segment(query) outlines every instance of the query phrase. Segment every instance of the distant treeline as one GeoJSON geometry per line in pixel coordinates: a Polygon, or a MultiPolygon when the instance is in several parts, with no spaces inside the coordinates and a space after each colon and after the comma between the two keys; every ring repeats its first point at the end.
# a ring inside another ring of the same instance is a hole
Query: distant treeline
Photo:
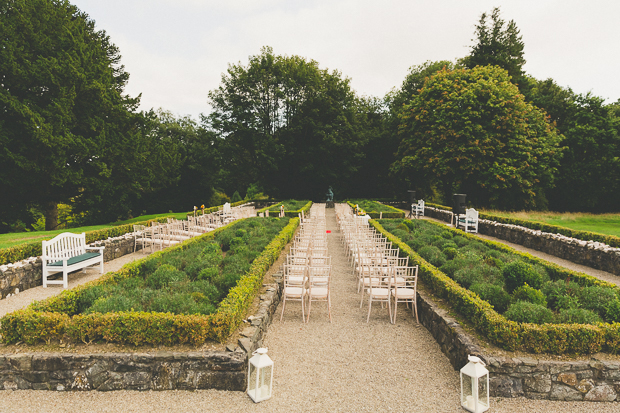
{"type": "Polygon", "coordinates": [[[260,191],[273,197],[321,200],[331,184],[336,200],[351,197],[406,199],[406,189],[416,189],[421,197],[445,203],[452,192],[465,192],[473,205],[504,209],[545,209],[601,212],[618,210],[620,187],[620,101],[608,105],[600,97],[577,94],[551,79],[537,80],[522,71],[524,44],[514,21],[503,22],[498,9],[482,14],[475,31],[477,41],[469,55],[454,61],[427,62],[411,68],[402,85],[381,98],[359,96],[350,88],[350,79],[339,72],[320,68],[318,62],[301,57],[277,55],[267,46],[243,64],[230,64],[219,87],[205,96],[211,106],[199,120],[175,116],[163,109],[138,112],[139,99],[123,94],[129,75],[120,63],[120,53],[104,31],[95,30],[95,21],[67,1],[14,0],[0,11],[0,60],[2,117],[0,121],[0,232],[6,232],[18,226],[30,228],[42,214],[48,230],[58,225],[58,204],[70,206],[72,217],[81,224],[108,222],[131,215],[189,210],[194,206],[220,204],[232,194],[253,198],[260,191]]]}

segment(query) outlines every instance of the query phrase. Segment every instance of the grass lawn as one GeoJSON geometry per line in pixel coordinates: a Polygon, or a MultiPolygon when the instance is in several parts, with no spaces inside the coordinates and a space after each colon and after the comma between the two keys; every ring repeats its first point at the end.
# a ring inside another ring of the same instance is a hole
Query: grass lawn
{"type": "Polygon", "coordinates": [[[573,213],[541,212],[534,211],[530,212],[510,212],[491,210],[483,210],[482,212],[493,215],[522,219],[570,228],[570,229],[594,232],[609,235],[620,236],[620,214],[615,214],[611,213],[607,214],[573,213]]]}
{"type": "Polygon", "coordinates": [[[79,233],[102,229],[122,225],[129,224],[136,222],[145,221],[159,217],[166,216],[173,216],[178,219],[185,219],[187,214],[186,211],[182,213],[169,213],[150,215],[145,215],[128,220],[107,224],[92,226],[87,226],[75,228],[49,231],[35,231],[15,233],[0,234],[0,248],[8,248],[20,244],[54,237],[56,235],[66,232],[79,233]]]}

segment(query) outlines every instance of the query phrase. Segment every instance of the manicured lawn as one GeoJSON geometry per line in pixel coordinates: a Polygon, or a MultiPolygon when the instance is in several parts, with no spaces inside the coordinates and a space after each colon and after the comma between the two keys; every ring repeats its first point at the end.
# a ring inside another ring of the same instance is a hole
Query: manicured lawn
{"type": "Polygon", "coordinates": [[[136,222],[145,221],[166,216],[172,216],[178,219],[185,219],[187,212],[181,213],[168,213],[152,215],[146,215],[123,221],[107,224],[92,226],[87,226],[75,228],[50,231],[36,231],[4,234],[0,234],[0,248],[6,248],[28,242],[46,239],[65,232],[79,233],[102,229],[136,222]]]}
{"type": "Polygon", "coordinates": [[[492,210],[480,211],[488,214],[527,220],[565,227],[570,229],[594,232],[609,235],[620,236],[620,214],[600,214],[578,213],[536,212],[509,212],[492,210]]]}

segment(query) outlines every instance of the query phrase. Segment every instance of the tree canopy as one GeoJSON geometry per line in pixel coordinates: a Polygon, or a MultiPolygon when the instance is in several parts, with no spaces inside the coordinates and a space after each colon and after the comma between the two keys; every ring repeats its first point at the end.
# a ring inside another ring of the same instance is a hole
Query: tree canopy
{"type": "Polygon", "coordinates": [[[22,210],[31,205],[40,205],[46,212],[46,229],[53,229],[57,223],[57,203],[76,197],[78,202],[90,209],[105,202],[108,215],[115,218],[126,213],[129,206],[125,198],[137,196],[135,189],[148,187],[150,176],[160,165],[150,150],[141,151],[156,144],[152,138],[138,131],[141,118],[135,111],[139,101],[122,94],[129,76],[120,63],[120,54],[105,32],[95,30],[95,22],[66,0],[0,0],[0,36],[2,43],[0,50],[0,106],[2,113],[0,124],[0,191],[7,196],[0,201],[0,210],[10,215],[12,210],[22,210]]]}
{"type": "Polygon", "coordinates": [[[401,112],[400,134],[402,139],[392,170],[396,176],[407,177],[418,185],[436,185],[448,200],[453,191],[465,192],[475,205],[509,209],[545,206],[544,191],[551,186],[560,155],[559,144],[561,136],[546,119],[546,114],[524,100],[517,87],[511,83],[508,73],[499,67],[479,66],[473,69],[443,70],[428,78],[419,92],[401,112]]]}
{"type": "Polygon", "coordinates": [[[264,47],[259,55],[251,56],[248,65],[230,65],[219,88],[208,94],[214,111],[203,119],[205,126],[218,134],[218,146],[223,163],[226,167],[228,183],[224,182],[231,190],[257,183],[273,196],[306,198],[321,196],[331,184],[340,195],[346,190],[364,157],[363,147],[366,141],[358,139],[356,111],[359,101],[351,89],[347,78],[343,78],[339,72],[320,69],[317,62],[300,57],[275,55],[270,47],[264,47]]]}
{"type": "Polygon", "coordinates": [[[522,68],[525,63],[524,54],[524,43],[515,22],[511,20],[506,24],[504,20],[500,17],[500,8],[494,8],[490,16],[486,13],[482,14],[475,30],[476,39],[469,55],[462,59],[461,63],[470,69],[476,66],[498,66],[506,70],[511,77],[513,83],[518,84],[521,88],[525,83],[523,78],[524,73],[522,68]]]}

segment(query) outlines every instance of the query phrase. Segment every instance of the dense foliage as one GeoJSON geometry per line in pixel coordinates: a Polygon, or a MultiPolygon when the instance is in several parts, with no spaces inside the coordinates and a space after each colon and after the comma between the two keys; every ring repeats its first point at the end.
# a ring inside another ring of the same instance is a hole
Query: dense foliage
{"type": "Polygon", "coordinates": [[[615,311],[619,304],[620,290],[602,286],[584,286],[567,279],[552,280],[546,269],[540,265],[534,265],[513,254],[492,249],[483,242],[457,235],[445,228],[420,220],[390,220],[380,222],[383,227],[402,240],[423,258],[465,288],[471,290],[490,303],[498,313],[513,321],[539,324],[546,323],[564,323],[593,324],[604,320],[608,322],[620,322],[615,311]]]}
{"type": "Polygon", "coordinates": [[[447,200],[454,191],[463,191],[475,205],[509,209],[546,206],[545,191],[551,186],[560,154],[558,146],[560,139],[554,127],[546,121],[545,113],[525,101],[516,86],[511,83],[507,72],[497,67],[485,66],[472,69],[441,70],[427,80],[422,88],[402,110],[400,130],[402,139],[393,169],[394,174],[408,176],[422,185],[433,184],[441,189],[447,200]]]}
{"type": "Polygon", "coordinates": [[[557,85],[553,79],[536,80],[523,71],[525,45],[515,22],[502,20],[498,7],[479,17],[469,55],[453,61],[430,61],[412,66],[401,85],[381,97],[357,96],[348,77],[305,57],[279,55],[266,46],[244,63],[231,64],[222,76],[221,84],[204,98],[211,104],[199,121],[159,109],[137,112],[138,99],[123,94],[129,76],[120,63],[120,53],[105,32],[95,30],[95,22],[66,0],[0,1],[0,76],[0,107],[4,113],[0,121],[0,192],[0,232],[67,227],[107,222],[150,213],[190,210],[194,204],[211,206],[254,196],[322,200],[331,184],[337,201],[355,196],[404,200],[407,189],[417,189],[419,198],[446,204],[452,192],[466,193],[472,207],[492,206],[512,210],[526,208],[603,212],[616,210],[620,200],[620,101],[607,105],[601,97],[574,94],[570,88],[557,85]]]}
{"type": "Polygon", "coordinates": [[[97,207],[98,219],[116,218],[126,212],[131,201],[141,194],[171,181],[166,169],[176,160],[175,151],[155,136],[143,133],[144,116],[134,112],[139,101],[122,94],[129,76],[120,63],[120,54],[104,31],[97,31],[93,20],[65,0],[13,0],[0,2],[0,36],[2,43],[0,50],[0,109],[3,114],[0,123],[0,190],[4,195],[0,200],[0,213],[4,227],[12,220],[22,218],[28,207],[38,205],[46,214],[46,229],[55,229],[57,222],[57,204],[73,198],[88,211],[97,207]]]}

